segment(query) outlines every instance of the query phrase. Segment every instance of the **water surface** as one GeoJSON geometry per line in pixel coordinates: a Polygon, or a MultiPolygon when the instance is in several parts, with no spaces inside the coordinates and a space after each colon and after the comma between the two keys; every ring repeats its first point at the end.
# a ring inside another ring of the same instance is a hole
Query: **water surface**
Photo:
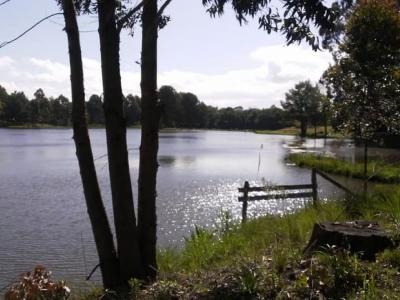
{"type": "MultiPolygon", "coordinates": [[[[82,281],[98,262],[84,198],[71,130],[16,130],[0,129],[0,288],[16,278],[18,274],[40,264],[53,271],[53,276],[71,281],[82,281]]],[[[275,184],[296,184],[311,183],[311,171],[286,164],[284,158],[290,149],[282,146],[294,142],[292,136],[258,135],[247,132],[205,131],[180,131],[160,133],[157,212],[158,216],[158,245],[163,248],[169,245],[182,246],[182,239],[197,225],[211,227],[217,213],[226,209],[239,219],[241,212],[241,205],[237,200],[238,195],[237,188],[243,186],[245,180],[259,185],[261,178],[275,184]]],[[[112,224],[111,197],[106,152],[105,133],[104,129],[93,129],[90,133],[103,199],[112,224]]],[[[288,201],[260,201],[249,205],[248,212],[251,217],[268,213],[281,213],[286,210],[292,210],[304,204],[304,199],[296,199],[288,201]]],[[[128,130],[128,144],[133,188],[136,200],[139,156],[140,130],[128,130]]],[[[324,180],[318,180],[320,195],[339,198],[340,194],[324,180]]],[[[313,148],[321,150],[325,145],[315,144],[313,148]]],[[[99,281],[98,271],[92,280],[99,281]]],[[[345,144],[337,148],[343,149],[345,144]]]]}

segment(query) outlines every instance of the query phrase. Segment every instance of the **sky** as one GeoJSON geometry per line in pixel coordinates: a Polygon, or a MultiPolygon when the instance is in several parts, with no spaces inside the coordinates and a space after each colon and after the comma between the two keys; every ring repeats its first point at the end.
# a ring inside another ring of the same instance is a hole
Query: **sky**
{"type": "MultiPolygon", "coordinates": [[[[331,55],[326,52],[315,52],[306,44],[285,46],[285,37],[277,33],[269,35],[258,27],[257,20],[252,20],[246,25],[240,26],[230,8],[226,7],[226,13],[222,17],[210,18],[200,0],[173,0],[164,13],[171,16],[171,22],[163,29],[159,31],[158,48],[158,86],[171,85],[179,92],[190,92],[196,94],[201,102],[218,107],[268,108],[272,105],[280,106],[280,101],[285,99],[285,93],[300,81],[309,80],[315,84],[331,61],[331,55]]],[[[63,16],[59,15],[45,21],[16,41],[0,49],[0,84],[10,93],[14,91],[23,91],[30,99],[38,88],[42,88],[47,97],[56,97],[62,94],[71,99],[68,49],[63,16]]],[[[11,0],[0,6],[0,44],[12,40],[41,19],[51,14],[60,12],[55,0],[11,0]]],[[[86,97],[102,93],[100,53],[97,16],[79,16],[85,80],[86,97]]],[[[120,57],[122,84],[124,94],[140,95],[140,66],[135,62],[140,60],[141,32],[139,26],[132,37],[127,30],[121,33],[120,57]]]]}

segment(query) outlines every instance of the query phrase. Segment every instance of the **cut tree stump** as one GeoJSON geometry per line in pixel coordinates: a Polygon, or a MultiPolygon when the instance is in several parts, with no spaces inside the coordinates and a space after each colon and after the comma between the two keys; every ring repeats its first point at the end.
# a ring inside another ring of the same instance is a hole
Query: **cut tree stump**
{"type": "Polygon", "coordinates": [[[326,222],[314,224],[314,228],[309,242],[304,251],[306,253],[318,250],[319,251],[326,249],[328,245],[350,250],[351,253],[358,254],[361,259],[370,260],[375,260],[375,254],[389,248],[395,247],[392,241],[389,237],[387,231],[379,227],[378,223],[374,221],[370,221],[358,220],[359,221],[335,222],[326,222]]]}

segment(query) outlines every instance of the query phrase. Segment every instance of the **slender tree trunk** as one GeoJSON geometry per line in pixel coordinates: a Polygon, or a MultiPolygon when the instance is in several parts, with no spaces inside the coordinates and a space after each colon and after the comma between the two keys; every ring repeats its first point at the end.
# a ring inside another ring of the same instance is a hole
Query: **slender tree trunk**
{"type": "Polygon", "coordinates": [[[300,126],[301,132],[300,136],[302,137],[306,137],[307,129],[307,121],[303,120],[301,120],[301,122],[300,126]]]}
{"type": "Polygon", "coordinates": [[[74,138],[85,198],[92,227],[96,246],[100,262],[100,268],[102,275],[104,287],[114,289],[119,283],[119,271],[117,255],[115,249],[111,230],[102,199],[96,173],[90,141],[87,124],[85,102],[84,81],[79,32],[73,0],[63,0],[62,4],[66,26],[66,31],[68,39],[71,76],[72,102],[72,115],[74,138]]]}
{"type": "Polygon", "coordinates": [[[157,274],[156,253],[156,243],[157,239],[156,234],[157,219],[156,212],[156,181],[158,166],[157,158],[158,150],[158,121],[159,115],[157,109],[158,94],[157,91],[157,45],[158,31],[157,0],[148,0],[143,8],[142,23],[142,49],[141,72],[142,112],[142,133],[141,138],[138,189],[138,225],[140,244],[144,270],[146,275],[150,280],[154,280],[157,274]]]}
{"type": "Polygon", "coordinates": [[[140,255],[136,229],[136,221],[134,209],[132,189],[128,157],[126,134],[126,125],[123,108],[123,97],[121,84],[119,54],[119,45],[120,41],[117,27],[115,14],[116,0],[98,0],[99,31],[101,50],[102,75],[104,98],[104,111],[108,153],[109,169],[115,225],[117,241],[118,254],[122,283],[125,285],[130,278],[143,278],[142,270],[140,260],[140,255]]]}

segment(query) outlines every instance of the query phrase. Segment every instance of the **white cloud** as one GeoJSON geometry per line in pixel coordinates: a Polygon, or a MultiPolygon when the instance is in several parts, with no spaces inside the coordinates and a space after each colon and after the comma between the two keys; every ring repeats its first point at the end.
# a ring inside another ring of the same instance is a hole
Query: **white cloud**
{"type": "Polygon", "coordinates": [[[0,57],[0,68],[10,68],[15,61],[11,58],[7,56],[2,56],[4,57],[0,57]]]}
{"type": "MultiPolygon", "coordinates": [[[[197,95],[199,99],[209,105],[221,107],[231,106],[256,107],[262,108],[271,106],[272,104],[279,105],[280,101],[284,99],[284,94],[299,81],[309,79],[313,82],[317,81],[331,60],[329,53],[319,52],[313,52],[310,48],[299,46],[284,47],[280,46],[268,46],[254,50],[248,58],[259,63],[258,67],[237,70],[233,63],[231,71],[218,74],[204,74],[196,72],[188,72],[177,69],[164,71],[159,73],[159,86],[166,85],[171,85],[178,91],[191,92],[197,95]]],[[[0,83],[10,92],[16,90],[25,92],[28,97],[32,97],[34,92],[41,87],[48,96],[56,96],[63,94],[70,98],[70,74],[68,65],[53,61],[34,58],[25,59],[17,61],[7,56],[0,57],[0,83]]],[[[85,81],[85,89],[87,97],[94,93],[102,94],[101,69],[100,63],[96,60],[83,58],[85,81]]],[[[140,94],[140,73],[125,70],[121,72],[123,90],[125,94],[140,94]]]]}

